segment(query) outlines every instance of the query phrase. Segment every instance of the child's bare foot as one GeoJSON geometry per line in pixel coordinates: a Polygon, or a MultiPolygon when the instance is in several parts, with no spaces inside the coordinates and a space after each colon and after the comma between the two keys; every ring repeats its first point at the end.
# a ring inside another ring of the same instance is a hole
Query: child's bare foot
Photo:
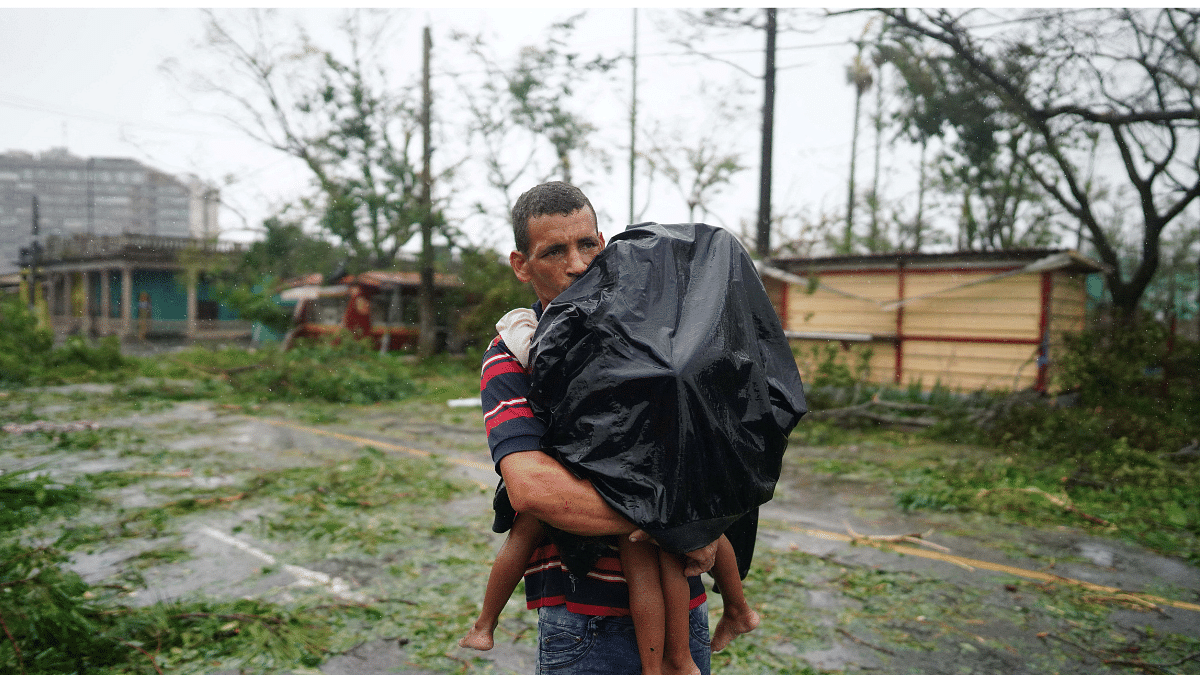
{"type": "Polygon", "coordinates": [[[728,646],[737,636],[751,631],[758,627],[760,620],[758,613],[746,607],[741,611],[734,611],[731,607],[726,607],[712,636],[711,647],[714,653],[722,650],[728,646]]]}
{"type": "Polygon", "coordinates": [[[486,651],[492,649],[494,645],[494,640],[493,629],[488,629],[477,625],[473,625],[466,636],[460,639],[458,643],[460,647],[469,648],[481,651],[486,651]]]}

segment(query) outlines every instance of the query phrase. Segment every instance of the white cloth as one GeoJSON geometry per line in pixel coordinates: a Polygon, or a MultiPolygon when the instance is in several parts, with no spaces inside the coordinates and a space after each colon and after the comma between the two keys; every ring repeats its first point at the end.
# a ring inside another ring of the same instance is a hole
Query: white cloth
{"type": "Polygon", "coordinates": [[[529,308],[519,308],[511,311],[502,317],[496,325],[497,330],[505,344],[522,365],[527,368],[528,364],[531,341],[538,324],[535,312],[529,308]]]}

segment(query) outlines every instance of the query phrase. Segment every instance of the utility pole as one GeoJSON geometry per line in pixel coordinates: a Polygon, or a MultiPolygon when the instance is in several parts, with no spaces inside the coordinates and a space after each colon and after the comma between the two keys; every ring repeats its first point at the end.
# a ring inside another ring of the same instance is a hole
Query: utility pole
{"type": "Polygon", "coordinates": [[[635,217],[635,180],[636,158],[636,133],[637,101],[637,70],[638,48],[638,9],[633,7],[633,36],[631,61],[632,69],[632,75],[630,125],[629,185],[629,219],[628,224],[633,224],[635,217]]]}
{"type": "Polygon", "coordinates": [[[764,79],[764,101],[762,115],[762,142],[760,168],[760,186],[757,225],[756,249],[760,258],[765,260],[770,254],[771,193],[772,171],[773,123],[776,72],[775,61],[777,22],[776,24],[776,8],[765,9],[767,15],[764,79]]]}
{"type": "Polygon", "coordinates": [[[89,236],[95,234],[94,223],[95,192],[94,181],[94,171],[95,157],[90,157],[87,161],[87,168],[86,172],[87,178],[87,232],[89,236]]]}
{"type": "Polygon", "coordinates": [[[36,312],[36,292],[40,252],[39,229],[39,204],[37,195],[32,195],[32,217],[31,232],[33,240],[30,253],[29,296],[29,307],[31,311],[36,312]]]}
{"type": "Polygon", "coordinates": [[[430,27],[426,25],[423,35],[423,66],[422,87],[423,97],[421,118],[423,149],[421,208],[422,215],[421,232],[422,242],[419,299],[419,328],[418,353],[421,358],[427,358],[433,354],[436,342],[432,232],[433,224],[431,154],[431,100],[430,67],[432,44],[430,27]]]}

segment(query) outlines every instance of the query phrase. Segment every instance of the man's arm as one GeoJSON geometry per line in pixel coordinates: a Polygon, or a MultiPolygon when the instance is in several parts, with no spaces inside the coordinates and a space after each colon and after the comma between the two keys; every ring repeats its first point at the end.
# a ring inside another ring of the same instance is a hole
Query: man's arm
{"type": "MultiPolygon", "coordinates": [[[[499,468],[508,490],[510,502],[516,511],[527,513],[561,530],[585,536],[626,535],[637,533],[631,539],[637,541],[648,540],[649,536],[620,515],[605,502],[587,480],[578,478],[552,457],[540,451],[527,451],[510,454],[501,459],[499,468]]],[[[715,561],[716,541],[707,546],[687,554],[685,573],[689,576],[695,576],[710,569],[715,561]]]]}
{"type": "Polygon", "coordinates": [[[612,509],[595,490],[589,481],[576,477],[555,459],[540,451],[525,451],[507,455],[500,460],[499,469],[508,490],[510,502],[516,511],[530,514],[542,521],[562,530],[584,536],[626,535],[636,530],[635,526],[612,509]]]}

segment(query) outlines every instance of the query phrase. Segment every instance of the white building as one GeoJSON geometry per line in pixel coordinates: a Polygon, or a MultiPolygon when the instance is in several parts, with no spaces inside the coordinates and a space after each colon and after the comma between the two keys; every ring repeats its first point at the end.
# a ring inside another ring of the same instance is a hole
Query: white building
{"type": "Polygon", "coordinates": [[[39,235],[43,242],[47,236],[140,234],[174,237],[215,238],[219,233],[218,217],[219,190],[190,175],[185,181],[126,158],[83,158],[72,155],[64,148],[55,148],[37,155],[20,151],[0,153],[0,275],[17,270],[20,249],[30,246],[33,239],[34,204],[36,199],[39,235]]]}

